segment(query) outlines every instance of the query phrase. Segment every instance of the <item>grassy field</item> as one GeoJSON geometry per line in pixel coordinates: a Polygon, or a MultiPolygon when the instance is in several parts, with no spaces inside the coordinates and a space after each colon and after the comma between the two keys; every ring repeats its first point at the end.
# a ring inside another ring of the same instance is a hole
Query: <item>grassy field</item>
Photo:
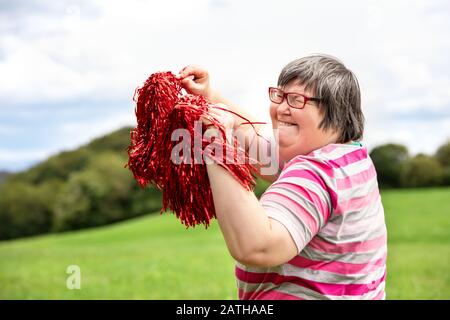
{"type": "MultiPolygon", "coordinates": [[[[207,230],[202,227],[186,230],[172,214],[152,215],[115,225],[90,230],[0,242],[0,299],[236,299],[233,261],[228,253],[216,222],[207,230]],[[68,265],[78,265],[81,270],[81,290],[70,290],[66,288],[67,269],[68,265]]],[[[382,194],[389,236],[387,299],[450,299],[450,188],[438,189],[387,191],[382,194]]]]}

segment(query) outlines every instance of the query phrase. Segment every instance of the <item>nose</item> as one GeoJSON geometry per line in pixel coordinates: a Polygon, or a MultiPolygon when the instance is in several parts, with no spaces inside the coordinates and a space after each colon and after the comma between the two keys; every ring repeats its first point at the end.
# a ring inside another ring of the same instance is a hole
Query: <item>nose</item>
{"type": "Polygon", "coordinates": [[[277,113],[281,115],[282,114],[290,114],[290,108],[287,102],[286,98],[285,97],[281,103],[277,105],[277,113]]]}

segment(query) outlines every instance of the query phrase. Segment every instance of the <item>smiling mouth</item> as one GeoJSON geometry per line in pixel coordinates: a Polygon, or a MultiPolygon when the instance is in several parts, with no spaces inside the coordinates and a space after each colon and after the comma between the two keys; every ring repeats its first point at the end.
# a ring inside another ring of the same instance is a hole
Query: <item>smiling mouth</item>
{"type": "Polygon", "coordinates": [[[281,126],[298,126],[295,124],[286,122],[280,121],[278,121],[278,125],[281,126]]]}

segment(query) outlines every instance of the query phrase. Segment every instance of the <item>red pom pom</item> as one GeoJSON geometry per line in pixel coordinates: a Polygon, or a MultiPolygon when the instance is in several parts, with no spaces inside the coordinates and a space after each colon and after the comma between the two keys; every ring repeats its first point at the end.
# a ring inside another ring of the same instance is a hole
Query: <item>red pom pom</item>
{"type": "MultiPolygon", "coordinates": [[[[183,95],[180,83],[171,72],[154,73],[147,79],[143,86],[137,89],[133,98],[137,105],[135,110],[137,121],[137,127],[131,131],[131,143],[128,149],[129,160],[127,164],[140,186],[144,187],[150,183],[163,192],[163,205],[161,213],[169,209],[174,212],[184,225],[188,227],[202,223],[207,227],[215,214],[213,199],[205,164],[203,160],[203,155],[206,145],[212,145],[210,141],[203,139],[203,134],[207,127],[201,123],[201,131],[194,127],[194,123],[202,117],[208,119],[222,134],[223,139],[216,139],[213,143],[218,143],[223,155],[212,155],[213,159],[232,174],[247,190],[253,190],[255,181],[251,173],[255,169],[250,163],[248,156],[242,149],[238,153],[237,140],[233,137],[232,145],[225,140],[225,128],[215,117],[210,114],[210,108],[219,108],[209,103],[201,96],[187,94],[183,95]],[[191,138],[190,154],[183,154],[183,158],[192,160],[174,164],[171,151],[180,141],[172,141],[172,133],[178,129],[186,129],[191,138]],[[200,145],[194,141],[201,141],[200,145]],[[241,160],[244,153],[244,161],[241,160]]],[[[254,124],[245,118],[247,124],[254,124]]]]}

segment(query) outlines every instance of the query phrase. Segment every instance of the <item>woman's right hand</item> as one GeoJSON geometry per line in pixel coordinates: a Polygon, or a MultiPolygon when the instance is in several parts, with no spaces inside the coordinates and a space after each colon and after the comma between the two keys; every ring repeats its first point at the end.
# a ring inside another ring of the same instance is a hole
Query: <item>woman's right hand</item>
{"type": "Polygon", "coordinates": [[[212,91],[210,87],[208,71],[203,68],[199,66],[193,65],[188,65],[180,71],[176,78],[181,80],[181,85],[187,92],[192,94],[201,95],[207,99],[212,101],[212,91]]]}

